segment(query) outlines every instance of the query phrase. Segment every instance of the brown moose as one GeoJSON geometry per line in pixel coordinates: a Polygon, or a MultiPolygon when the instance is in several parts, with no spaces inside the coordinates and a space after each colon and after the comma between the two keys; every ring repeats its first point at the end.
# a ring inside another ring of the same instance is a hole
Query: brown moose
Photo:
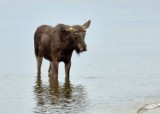
{"type": "Polygon", "coordinates": [[[48,60],[50,61],[49,74],[50,75],[58,79],[58,68],[59,62],[63,61],[65,64],[65,70],[66,78],[69,78],[69,74],[71,65],[71,60],[72,54],[74,50],[79,54],[79,53],[87,50],[85,41],[86,29],[89,28],[91,22],[89,19],[89,21],[82,25],[75,25],[71,26],[63,24],[58,24],[58,25],[54,27],[46,25],[41,25],[43,26],[38,27],[34,35],[34,42],[35,54],[37,61],[37,73],[40,74],[41,72],[41,66],[43,57],[48,60]]]}

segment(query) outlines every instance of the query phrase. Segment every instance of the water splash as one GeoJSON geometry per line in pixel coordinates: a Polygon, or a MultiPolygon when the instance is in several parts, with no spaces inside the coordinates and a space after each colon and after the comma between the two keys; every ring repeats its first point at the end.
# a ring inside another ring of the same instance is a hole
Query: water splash
{"type": "Polygon", "coordinates": [[[158,108],[160,107],[160,102],[158,103],[148,104],[139,109],[138,110],[135,114],[140,114],[142,112],[153,109],[158,108]]]}

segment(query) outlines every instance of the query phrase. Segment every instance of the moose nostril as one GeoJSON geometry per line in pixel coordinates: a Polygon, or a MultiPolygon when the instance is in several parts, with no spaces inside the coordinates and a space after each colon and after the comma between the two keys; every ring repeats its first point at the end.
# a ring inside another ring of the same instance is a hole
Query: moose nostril
{"type": "Polygon", "coordinates": [[[80,52],[87,51],[86,45],[84,45],[78,44],[78,48],[80,52]]]}
{"type": "Polygon", "coordinates": [[[85,49],[84,47],[84,51],[87,51],[86,47],[85,49]]]}

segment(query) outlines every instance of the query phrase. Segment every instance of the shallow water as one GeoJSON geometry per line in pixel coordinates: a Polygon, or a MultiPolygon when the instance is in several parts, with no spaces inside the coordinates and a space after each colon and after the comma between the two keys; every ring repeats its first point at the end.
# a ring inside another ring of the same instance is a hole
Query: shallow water
{"type": "MultiPolygon", "coordinates": [[[[0,82],[0,114],[53,114],[64,114],[62,113],[74,114],[136,114],[137,110],[146,105],[160,102],[160,52],[160,31],[160,12],[159,1],[139,0],[132,1],[118,0],[113,1],[109,0],[101,0],[97,1],[85,0],[74,1],[70,0],[66,2],[64,1],[54,1],[48,0],[42,3],[40,0],[30,1],[23,1],[14,0],[13,2],[5,0],[6,1],[0,1],[0,32],[0,82]],[[79,56],[74,53],[72,59],[71,77],[70,80],[65,80],[64,71],[64,64],[60,63],[59,76],[59,80],[54,80],[48,77],[48,71],[49,64],[45,59],[43,62],[41,77],[36,75],[36,61],[34,56],[33,41],[33,35],[35,30],[39,25],[44,24],[55,25],[59,23],[74,24],[82,24],[90,19],[92,20],[91,27],[87,30],[86,40],[88,51],[83,53],[79,56]]],[[[146,114],[152,113],[159,114],[159,108],[143,111],[142,113],[146,114]]]]}

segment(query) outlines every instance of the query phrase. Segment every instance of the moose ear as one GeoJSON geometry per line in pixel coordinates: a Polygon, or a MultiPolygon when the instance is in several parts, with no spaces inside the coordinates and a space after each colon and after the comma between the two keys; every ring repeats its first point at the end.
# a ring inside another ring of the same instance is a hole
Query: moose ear
{"type": "Polygon", "coordinates": [[[89,21],[88,21],[84,24],[83,25],[84,30],[85,29],[89,28],[91,21],[90,19],[89,21]]]}
{"type": "Polygon", "coordinates": [[[73,27],[67,25],[61,24],[60,25],[62,28],[64,30],[70,32],[68,31],[73,31],[73,27]]]}

